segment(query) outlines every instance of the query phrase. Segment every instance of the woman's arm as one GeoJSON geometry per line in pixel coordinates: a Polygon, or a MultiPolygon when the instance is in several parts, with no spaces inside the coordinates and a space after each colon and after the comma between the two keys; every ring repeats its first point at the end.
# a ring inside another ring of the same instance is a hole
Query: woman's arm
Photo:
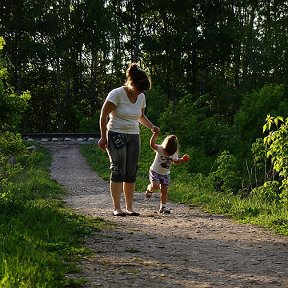
{"type": "Polygon", "coordinates": [[[107,127],[106,128],[107,123],[109,114],[116,108],[115,104],[106,100],[103,105],[101,111],[99,122],[101,137],[98,142],[98,146],[102,149],[106,149],[107,145],[107,135],[106,137],[107,127]]]}
{"type": "Polygon", "coordinates": [[[144,126],[149,129],[153,132],[159,133],[160,129],[159,127],[153,125],[152,123],[147,117],[144,113],[144,109],[142,109],[142,114],[138,121],[144,126]]]}

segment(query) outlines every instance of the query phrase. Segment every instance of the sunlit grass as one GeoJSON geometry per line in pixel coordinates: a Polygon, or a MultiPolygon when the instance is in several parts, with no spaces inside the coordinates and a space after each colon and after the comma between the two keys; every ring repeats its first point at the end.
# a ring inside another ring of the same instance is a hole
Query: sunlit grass
{"type": "MultiPolygon", "coordinates": [[[[217,192],[207,179],[203,174],[194,175],[190,175],[185,168],[185,165],[172,167],[171,172],[171,185],[169,188],[169,200],[180,203],[184,203],[196,207],[200,207],[206,212],[225,215],[230,217],[242,223],[247,223],[254,224],[271,229],[281,234],[288,235],[288,209],[284,205],[268,202],[256,196],[244,197],[230,193],[217,192]]],[[[93,168],[102,177],[109,180],[109,162],[106,153],[104,153],[95,145],[83,145],[81,149],[86,158],[93,168]]],[[[154,153],[150,149],[147,142],[142,148],[136,185],[136,191],[144,191],[148,182],[148,171],[153,159],[154,153]]]]}
{"type": "Polygon", "coordinates": [[[84,246],[84,239],[97,230],[110,225],[99,219],[92,219],[76,214],[63,205],[62,198],[65,194],[63,188],[55,181],[51,179],[47,169],[51,160],[49,153],[45,150],[39,150],[32,155],[25,164],[25,169],[13,181],[12,189],[5,197],[0,199],[0,287],[30,287],[74,287],[86,280],[77,281],[69,278],[69,274],[74,272],[78,269],[76,264],[79,258],[91,252],[84,246]]]}

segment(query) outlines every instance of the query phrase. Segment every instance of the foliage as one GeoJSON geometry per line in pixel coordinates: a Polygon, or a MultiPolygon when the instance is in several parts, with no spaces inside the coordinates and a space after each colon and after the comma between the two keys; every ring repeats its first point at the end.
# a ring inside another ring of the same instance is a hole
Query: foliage
{"type": "Polygon", "coordinates": [[[273,203],[278,203],[280,199],[279,195],[279,191],[280,185],[278,181],[266,181],[263,185],[255,188],[251,191],[252,196],[258,197],[261,199],[263,199],[263,201],[273,203]]]}
{"type": "Polygon", "coordinates": [[[252,145],[251,151],[253,160],[253,162],[252,166],[249,170],[247,160],[246,162],[246,166],[247,172],[249,179],[249,191],[262,185],[267,181],[273,181],[275,176],[275,174],[273,170],[273,166],[271,165],[271,161],[266,157],[267,149],[266,145],[264,143],[262,138],[257,138],[255,142],[252,145]]]}
{"type": "Polygon", "coordinates": [[[94,132],[95,133],[100,133],[99,124],[100,111],[95,111],[95,114],[91,117],[84,116],[79,110],[76,117],[79,119],[79,132],[84,133],[94,132]]]}
{"type": "Polygon", "coordinates": [[[152,86],[151,90],[147,92],[146,97],[147,106],[146,111],[147,117],[156,125],[159,121],[160,116],[168,109],[167,104],[169,102],[168,95],[166,95],[159,85],[155,85],[157,86],[152,86]]]}
{"type": "Polygon", "coordinates": [[[12,183],[13,178],[17,175],[22,171],[21,159],[27,156],[27,151],[26,147],[19,134],[14,134],[8,131],[0,134],[0,201],[8,197],[11,192],[13,186],[12,183]]]}
{"type": "Polygon", "coordinates": [[[267,157],[270,157],[273,164],[274,170],[278,173],[281,180],[281,186],[282,192],[280,193],[280,197],[283,203],[288,204],[288,146],[287,142],[288,130],[288,118],[284,119],[282,116],[275,117],[268,115],[266,119],[266,123],[263,127],[263,132],[269,131],[269,134],[264,138],[264,142],[267,146],[267,157]],[[272,130],[272,128],[276,127],[276,130],[272,130]]]}
{"type": "Polygon", "coordinates": [[[233,129],[221,119],[220,115],[214,115],[209,104],[207,101],[207,95],[203,95],[196,100],[194,95],[188,94],[177,103],[174,105],[171,101],[165,110],[161,115],[159,121],[160,128],[166,133],[172,133],[177,135],[182,147],[193,155],[194,162],[190,165],[190,172],[195,173],[203,173],[207,175],[211,169],[218,154],[225,150],[235,150],[237,137],[233,133],[233,129]]]}
{"type": "Polygon", "coordinates": [[[28,91],[24,92],[20,95],[17,95],[9,85],[7,81],[8,79],[8,73],[5,62],[2,56],[2,50],[5,45],[5,41],[4,41],[3,37],[0,37],[0,116],[0,132],[10,129],[10,130],[14,130],[18,127],[21,120],[21,113],[23,113],[28,106],[27,102],[30,98],[30,94],[28,91]]]}
{"type": "Polygon", "coordinates": [[[241,186],[241,181],[240,177],[237,172],[238,172],[238,169],[236,159],[230,152],[225,150],[217,157],[216,161],[215,161],[217,166],[214,172],[209,173],[209,177],[214,184],[216,190],[220,191],[224,191],[226,193],[236,193],[237,191],[241,186]]]}
{"type": "MultiPolygon", "coordinates": [[[[205,100],[210,109],[210,117],[215,115],[227,124],[232,122],[235,113],[239,110],[244,93],[256,91],[266,83],[275,85],[287,83],[287,68],[284,61],[287,57],[287,37],[285,21],[286,1],[271,1],[268,6],[262,1],[214,1],[210,4],[206,1],[181,0],[181,10],[174,0],[141,2],[129,0],[125,1],[82,1],[65,0],[58,2],[48,0],[42,5],[36,0],[24,0],[19,3],[3,0],[0,9],[0,34],[4,37],[7,44],[4,53],[10,61],[8,66],[10,86],[15,87],[17,96],[26,90],[31,91],[31,109],[27,110],[20,129],[41,132],[69,131],[78,132],[80,127],[77,111],[81,111],[82,115],[86,119],[94,116],[95,111],[99,110],[108,91],[124,82],[124,72],[128,63],[135,61],[150,72],[153,81],[162,92],[156,91],[154,100],[160,105],[161,113],[172,101],[173,106],[188,94],[194,95],[192,102],[205,95],[205,100]],[[157,99],[160,94],[166,96],[157,99]]],[[[156,108],[150,115],[156,122],[158,117],[156,108]]],[[[287,113],[287,105],[281,105],[281,115],[287,113]]]]}
{"type": "Polygon", "coordinates": [[[262,127],[267,114],[277,114],[281,111],[286,111],[283,107],[287,101],[286,99],[287,89],[285,85],[266,85],[261,88],[247,94],[244,98],[239,112],[235,114],[235,128],[233,132],[235,139],[238,139],[237,144],[234,149],[227,149],[235,155],[239,166],[239,171],[242,176],[243,189],[247,191],[243,194],[249,194],[253,188],[263,185],[266,180],[273,180],[275,176],[271,162],[266,156],[266,148],[262,138],[262,127]]]}
{"type": "MultiPolygon", "coordinates": [[[[11,192],[4,198],[0,198],[0,236],[1,240],[0,251],[0,287],[12,287],[72,287],[81,281],[70,279],[69,274],[78,271],[75,264],[81,256],[86,255],[90,252],[83,245],[83,237],[100,228],[107,226],[104,222],[98,219],[89,219],[73,213],[70,209],[64,208],[61,198],[65,193],[59,184],[50,178],[48,168],[51,163],[51,157],[48,151],[38,147],[38,149],[30,154],[26,160],[21,174],[14,175],[11,184],[11,192]]],[[[7,151],[11,152],[11,147],[14,147],[17,152],[22,145],[15,141],[7,151]]],[[[82,284],[86,281],[82,279],[82,284]]]]}
{"type": "MultiPolygon", "coordinates": [[[[267,160],[266,153],[266,147],[264,143],[262,138],[257,138],[255,142],[252,145],[251,152],[252,150],[253,157],[254,166],[261,170],[266,167],[266,158],[267,160]]],[[[265,175],[266,173],[266,168],[265,170],[265,175]]]]}
{"type": "Polygon", "coordinates": [[[264,123],[264,120],[267,114],[277,114],[281,107],[285,106],[287,95],[286,89],[284,85],[265,85],[262,89],[256,90],[249,94],[245,96],[243,103],[239,112],[235,116],[235,124],[237,128],[236,132],[239,136],[243,144],[247,151],[242,151],[247,153],[250,149],[250,145],[258,138],[262,136],[262,127],[264,123]]]}

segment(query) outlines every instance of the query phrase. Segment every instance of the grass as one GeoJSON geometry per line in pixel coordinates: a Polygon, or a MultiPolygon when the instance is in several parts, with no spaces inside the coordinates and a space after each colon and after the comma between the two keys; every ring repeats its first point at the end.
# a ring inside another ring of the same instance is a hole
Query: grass
{"type": "Polygon", "coordinates": [[[0,194],[0,287],[7,288],[30,287],[76,287],[82,284],[85,279],[71,280],[68,275],[78,270],[77,262],[82,256],[91,253],[84,246],[83,240],[92,233],[109,225],[100,219],[91,219],[74,213],[68,208],[63,205],[62,198],[65,194],[63,188],[55,181],[50,178],[48,170],[51,159],[49,154],[46,150],[40,149],[32,154],[26,161],[24,170],[14,178],[10,191],[0,194]]]}
{"type": "MultiPolygon", "coordinates": [[[[205,176],[201,174],[195,175],[189,175],[186,163],[171,168],[171,185],[169,189],[169,200],[190,205],[196,207],[200,207],[206,212],[225,215],[239,222],[253,224],[270,229],[276,232],[284,235],[288,235],[288,208],[283,204],[266,201],[262,198],[254,196],[243,198],[237,195],[231,193],[217,192],[211,185],[205,176]]],[[[82,145],[81,150],[93,169],[102,177],[107,180],[109,179],[109,163],[107,154],[102,151],[95,145],[82,145]]],[[[144,138],[142,135],[142,147],[136,186],[136,191],[145,191],[148,183],[148,171],[154,157],[154,154],[149,147],[149,141],[144,132],[144,138]]]]}

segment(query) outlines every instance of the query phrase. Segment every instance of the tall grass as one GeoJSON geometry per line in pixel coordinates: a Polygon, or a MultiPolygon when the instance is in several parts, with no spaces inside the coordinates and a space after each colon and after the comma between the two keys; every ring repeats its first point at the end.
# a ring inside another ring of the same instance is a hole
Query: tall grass
{"type": "MultiPolygon", "coordinates": [[[[171,184],[169,188],[169,200],[180,203],[184,203],[196,207],[200,207],[207,212],[225,215],[243,223],[247,223],[254,224],[271,229],[281,234],[288,235],[288,209],[283,204],[269,201],[262,197],[258,197],[257,195],[244,197],[230,193],[216,191],[207,177],[202,174],[193,175],[188,172],[188,167],[189,163],[183,163],[178,166],[171,167],[171,184]]],[[[148,181],[148,171],[155,155],[149,146],[150,132],[146,129],[141,133],[142,144],[136,188],[137,191],[145,191],[148,181]]],[[[94,144],[82,146],[81,151],[93,168],[98,174],[106,179],[109,179],[109,163],[107,154],[102,151],[94,144]]],[[[180,151],[180,154],[184,154],[186,151],[180,151]]]]}
{"type": "Polygon", "coordinates": [[[0,199],[0,287],[10,288],[25,287],[48,287],[71,287],[76,286],[84,280],[70,280],[68,274],[76,271],[76,264],[80,257],[89,253],[83,244],[84,237],[106,224],[98,219],[93,220],[77,215],[63,205],[62,198],[65,192],[58,183],[50,178],[48,170],[51,159],[49,154],[46,150],[40,149],[25,160],[23,173],[17,175],[13,181],[12,190],[6,195],[0,199]]]}

